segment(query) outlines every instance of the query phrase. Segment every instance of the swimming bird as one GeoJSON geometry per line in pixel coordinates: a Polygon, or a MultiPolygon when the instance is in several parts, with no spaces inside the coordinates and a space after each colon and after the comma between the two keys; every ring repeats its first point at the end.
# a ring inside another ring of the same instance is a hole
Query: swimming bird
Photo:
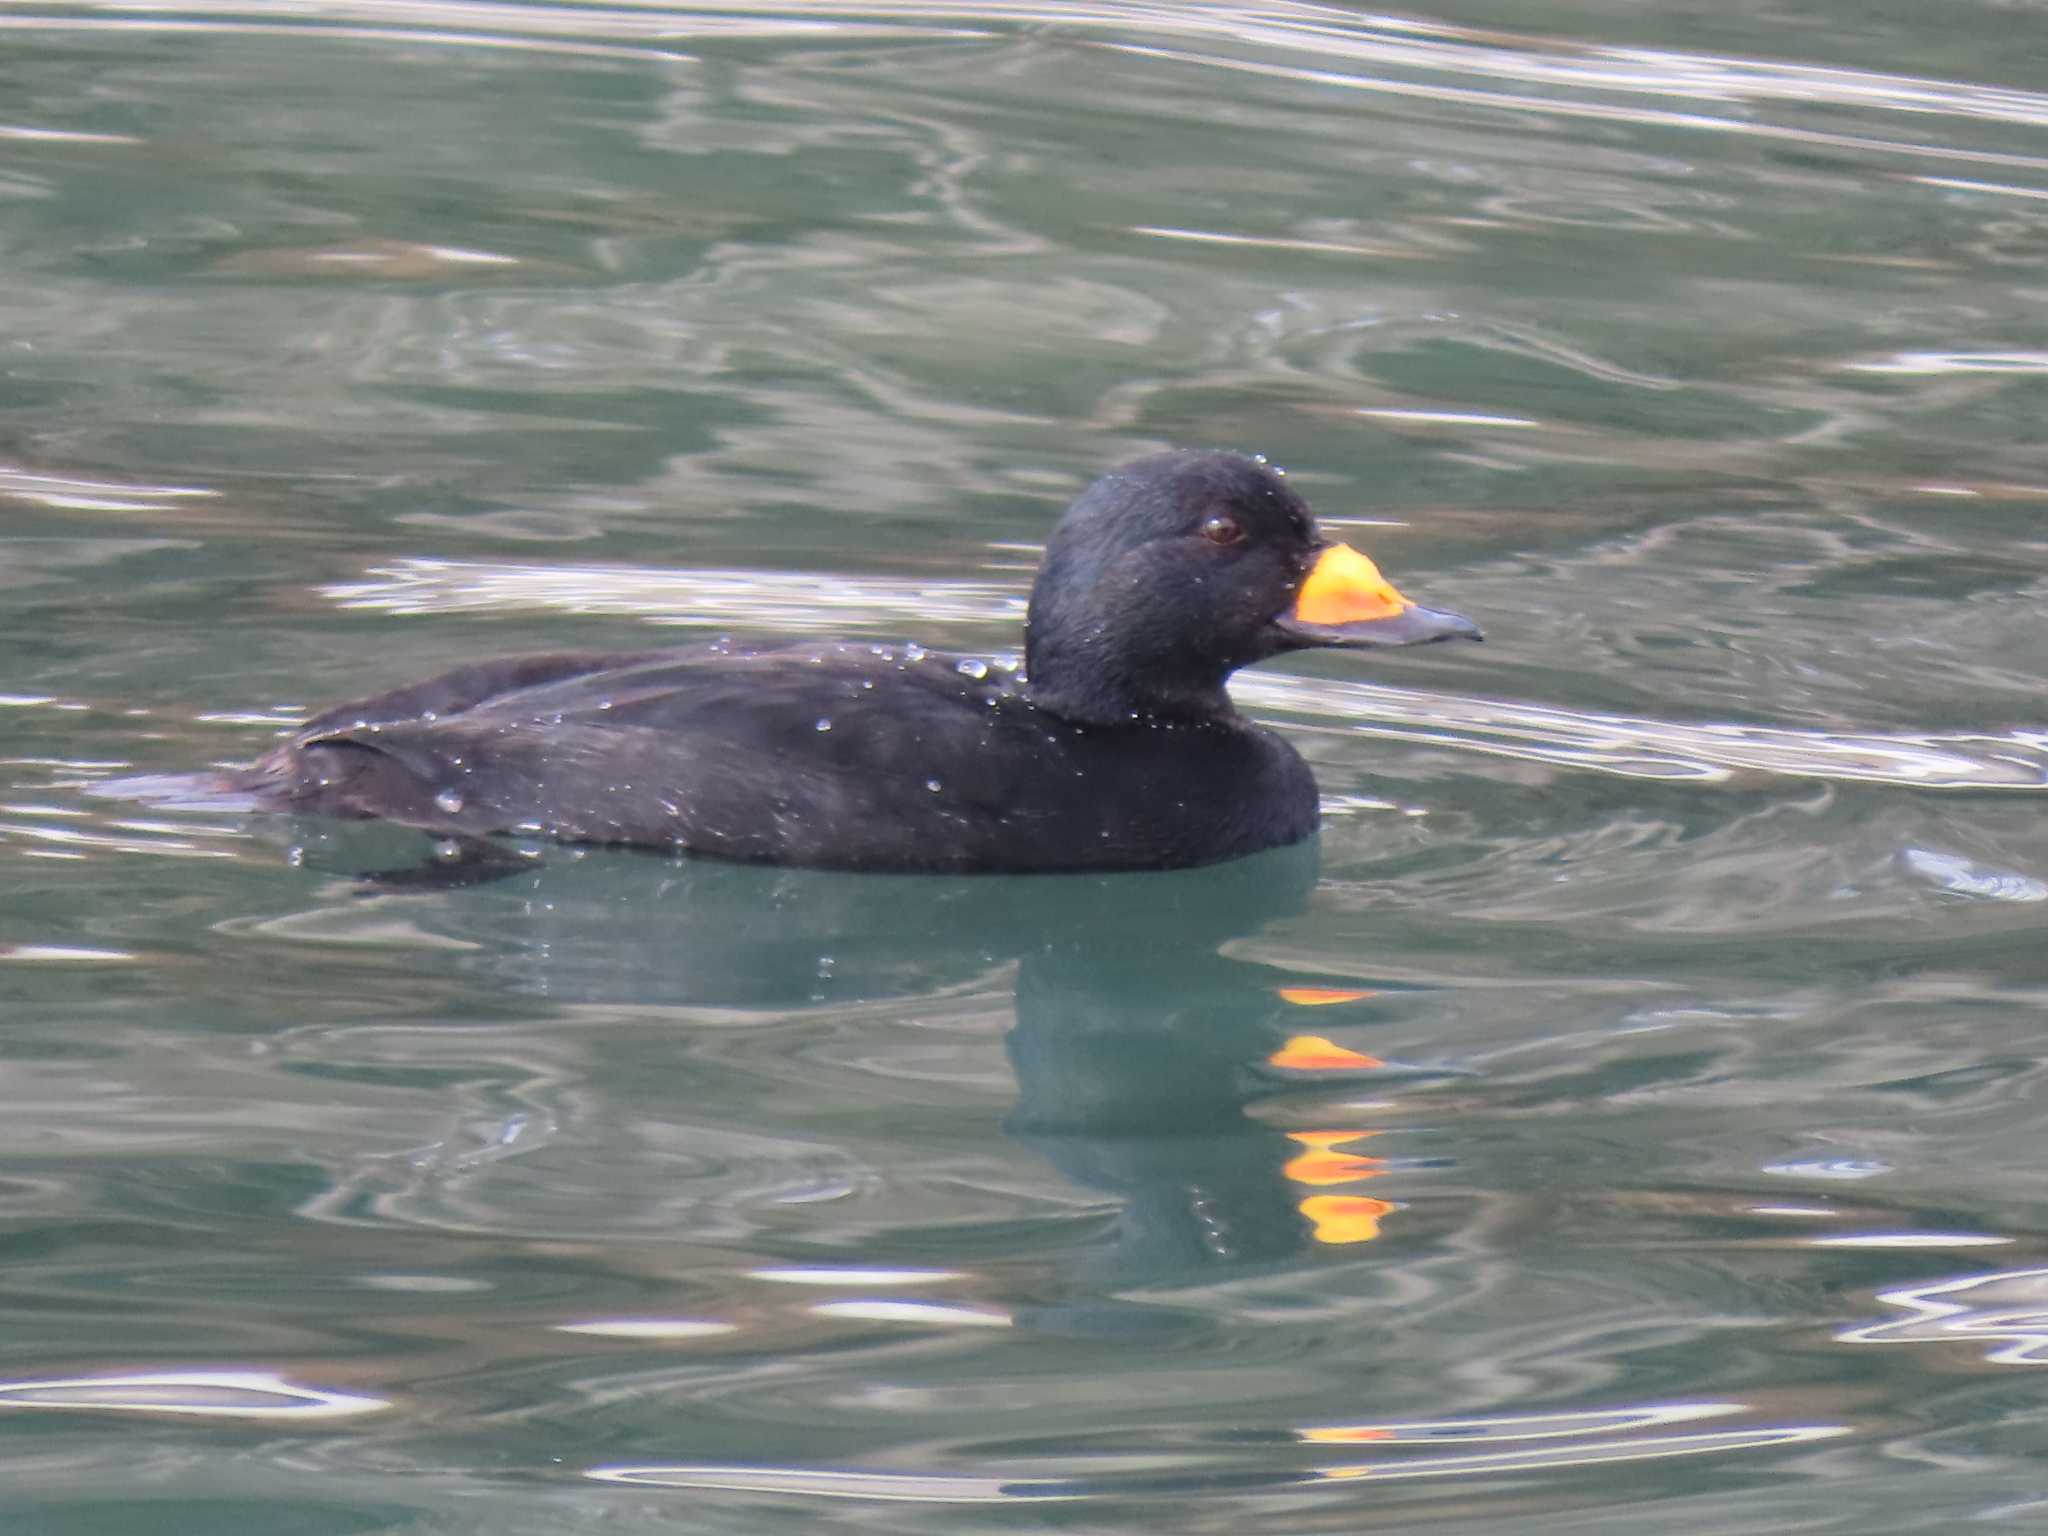
{"type": "Polygon", "coordinates": [[[1234,453],[1177,451],[1137,460],[1095,481],[1052,531],[1029,601],[1023,671],[910,645],[814,642],[748,648],[723,642],[626,653],[556,653],[491,659],[324,711],[223,786],[271,809],[392,822],[461,841],[507,834],[674,850],[745,862],[892,872],[1061,872],[1164,869],[1213,863],[1306,839],[1318,826],[1318,793],[1309,767],[1286,741],[1237,712],[1225,688],[1236,669],[1297,649],[1403,646],[1481,633],[1468,618],[1411,603],[1359,552],[1320,537],[1306,502],[1264,461],[1234,453]]]}

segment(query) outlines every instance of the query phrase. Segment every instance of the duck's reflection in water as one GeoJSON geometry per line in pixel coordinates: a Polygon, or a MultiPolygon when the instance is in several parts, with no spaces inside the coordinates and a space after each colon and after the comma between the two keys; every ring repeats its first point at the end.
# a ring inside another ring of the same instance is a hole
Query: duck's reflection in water
{"type": "MultiPolygon", "coordinates": [[[[967,1137],[951,1155],[980,1167],[1000,1135],[1027,1146],[1071,1183],[1118,1201],[1113,1241],[1085,1240],[1057,1261],[1080,1294],[1370,1240],[1394,1209],[1358,1109],[1302,1120],[1309,1104],[1370,1096],[1386,1076],[1351,1025],[1389,1005],[1366,987],[1235,957],[1235,943],[1304,911],[1318,878],[1314,840],[1208,869],[1140,875],[958,878],[865,876],[550,850],[544,861],[477,890],[427,893],[409,876],[396,894],[360,888],[321,910],[261,922],[297,940],[414,923],[433,944],[463,946],[454,967],[593,1023],[672,1018],[684,1033],[700,1018],[713,1029],[688,1051],[697,1076],[668,1079],[637,1043],[641,1071],[620,1076],[595,1038],[549,1074],[587,1073],[619,1126],[641,1116],[724,1121],[745,1084],[718,1092],[703,1077],[705,1066],[782,1079],[749,1131],[797,1138],[854,1134],[853,1157],[894,1157],[892,1132],[842,1118],[878,1078],[931,1084],[932,1128],[917,1131],[915,1102],[902,1106],[904,1131],[967,1137]],[[1013,982],[1014,1018],[1004,1040],[1017,1091],[1006,1115],[989,1099],[985,1135],[973,1132],[971,1093],[1001,1092],[996,1064],[979,1046],[1013,982]],[[1253,1105],[1289,1093],[1303,1108],[1262,1116],[1253,1105]]],[[[920,1223],[913,1189],[899,1219],[920,1223]]]]}
{"type": "Polygon", "coordinates": [[[1253,1264],[1285,1257],[1311,1244],[1370,1240],[1393,1204],[1365,1190],[1385,1169],[1360,1149],[1370,1126],[1283,1130],[1248,1113],[1255,1102],[1308,1085],[1372,1077],[1381,1063],[1314,1030],[1334,1029],[1321,1008],[1340,1015],[1372,993],[1233,957],[1224,946],[1303,909],[1316,878],[1315,846],[1311,843],[1216,869],[1096,886],[1099,911],[1054,933],[1019,958],[1015,1025],[1007,1040],[1020,1094],[1005,1127],[1077,1184],[1121,1198],[1116,1244],[1097,1266],[1121,1284],[1162,1278],[1208,1264],[1253,1264]]]}

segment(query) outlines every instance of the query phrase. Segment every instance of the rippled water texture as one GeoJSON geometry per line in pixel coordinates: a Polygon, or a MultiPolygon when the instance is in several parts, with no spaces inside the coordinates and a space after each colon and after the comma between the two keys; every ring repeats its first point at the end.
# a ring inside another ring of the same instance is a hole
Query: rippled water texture
{"type": "Polygon", "coordinates": [[[1888,1532],[2039,1526],[2048,1328],[2043,1039],[2048,508],[2048,49],[2033,11],[1993,3],[1679,7],[1444,0],[1398,17],[1323,5],[27,4],[0,19],[0,1424],[0,1526],[10,1536],[531,1536],[559,1532],[984,1531],[1888,1532]],[[1048,522],[1092,474],[1167,443],[1261,451],[1410,591],[1484,620],[1489,645],[1265,667],[1237,691],[1315,762],[1328,812],[1321,845],[1191,874],[1095,880],[870,879],[534,848],[530,871],[475,889],[365,882],[421,858],[411,836],[93,795],[103,780],[247,760],[310,706],[495,651],[793,632],[1009,654],[1048,522]]]}

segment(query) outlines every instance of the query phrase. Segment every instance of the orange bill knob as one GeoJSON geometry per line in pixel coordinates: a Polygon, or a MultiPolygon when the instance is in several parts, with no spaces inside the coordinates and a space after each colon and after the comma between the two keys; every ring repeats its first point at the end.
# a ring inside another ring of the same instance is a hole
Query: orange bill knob
{"type": "Polygon", "coordinates": [[[1298,593],[1293,616],[1305,623],[1333,626],[1395,617],[1413,605],[1391,585],[1369,558],[1344,544],[1330,545],[1319,558],[1298,593]]]}
{"type": "Polygon", "coordinates": [[[1293,605],[1274,620],[1281,648],[1406,646],[1454,638],[1483,639],[1479,626],[1459,614],[1415,604],[1391,585],[1370,559],[1347,545],[1325,545],[1298,590],[1293,605]]]}

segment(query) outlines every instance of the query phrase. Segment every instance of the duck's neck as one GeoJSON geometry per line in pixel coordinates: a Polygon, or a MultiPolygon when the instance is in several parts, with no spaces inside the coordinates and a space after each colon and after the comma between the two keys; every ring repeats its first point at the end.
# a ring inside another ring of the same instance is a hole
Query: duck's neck
{"type": "Polygon", "coordinates": [[[1038,707],[1080,724],[1121,725],[1147,721],[1210,723],[1233,718],[1236,712],[1225,686],[1229,673],[1216,665],[1179,670],[1130,656],[1122,647],[1110,643],[1044,644],[1027,635],[1026,690],[1038,707]]]}

